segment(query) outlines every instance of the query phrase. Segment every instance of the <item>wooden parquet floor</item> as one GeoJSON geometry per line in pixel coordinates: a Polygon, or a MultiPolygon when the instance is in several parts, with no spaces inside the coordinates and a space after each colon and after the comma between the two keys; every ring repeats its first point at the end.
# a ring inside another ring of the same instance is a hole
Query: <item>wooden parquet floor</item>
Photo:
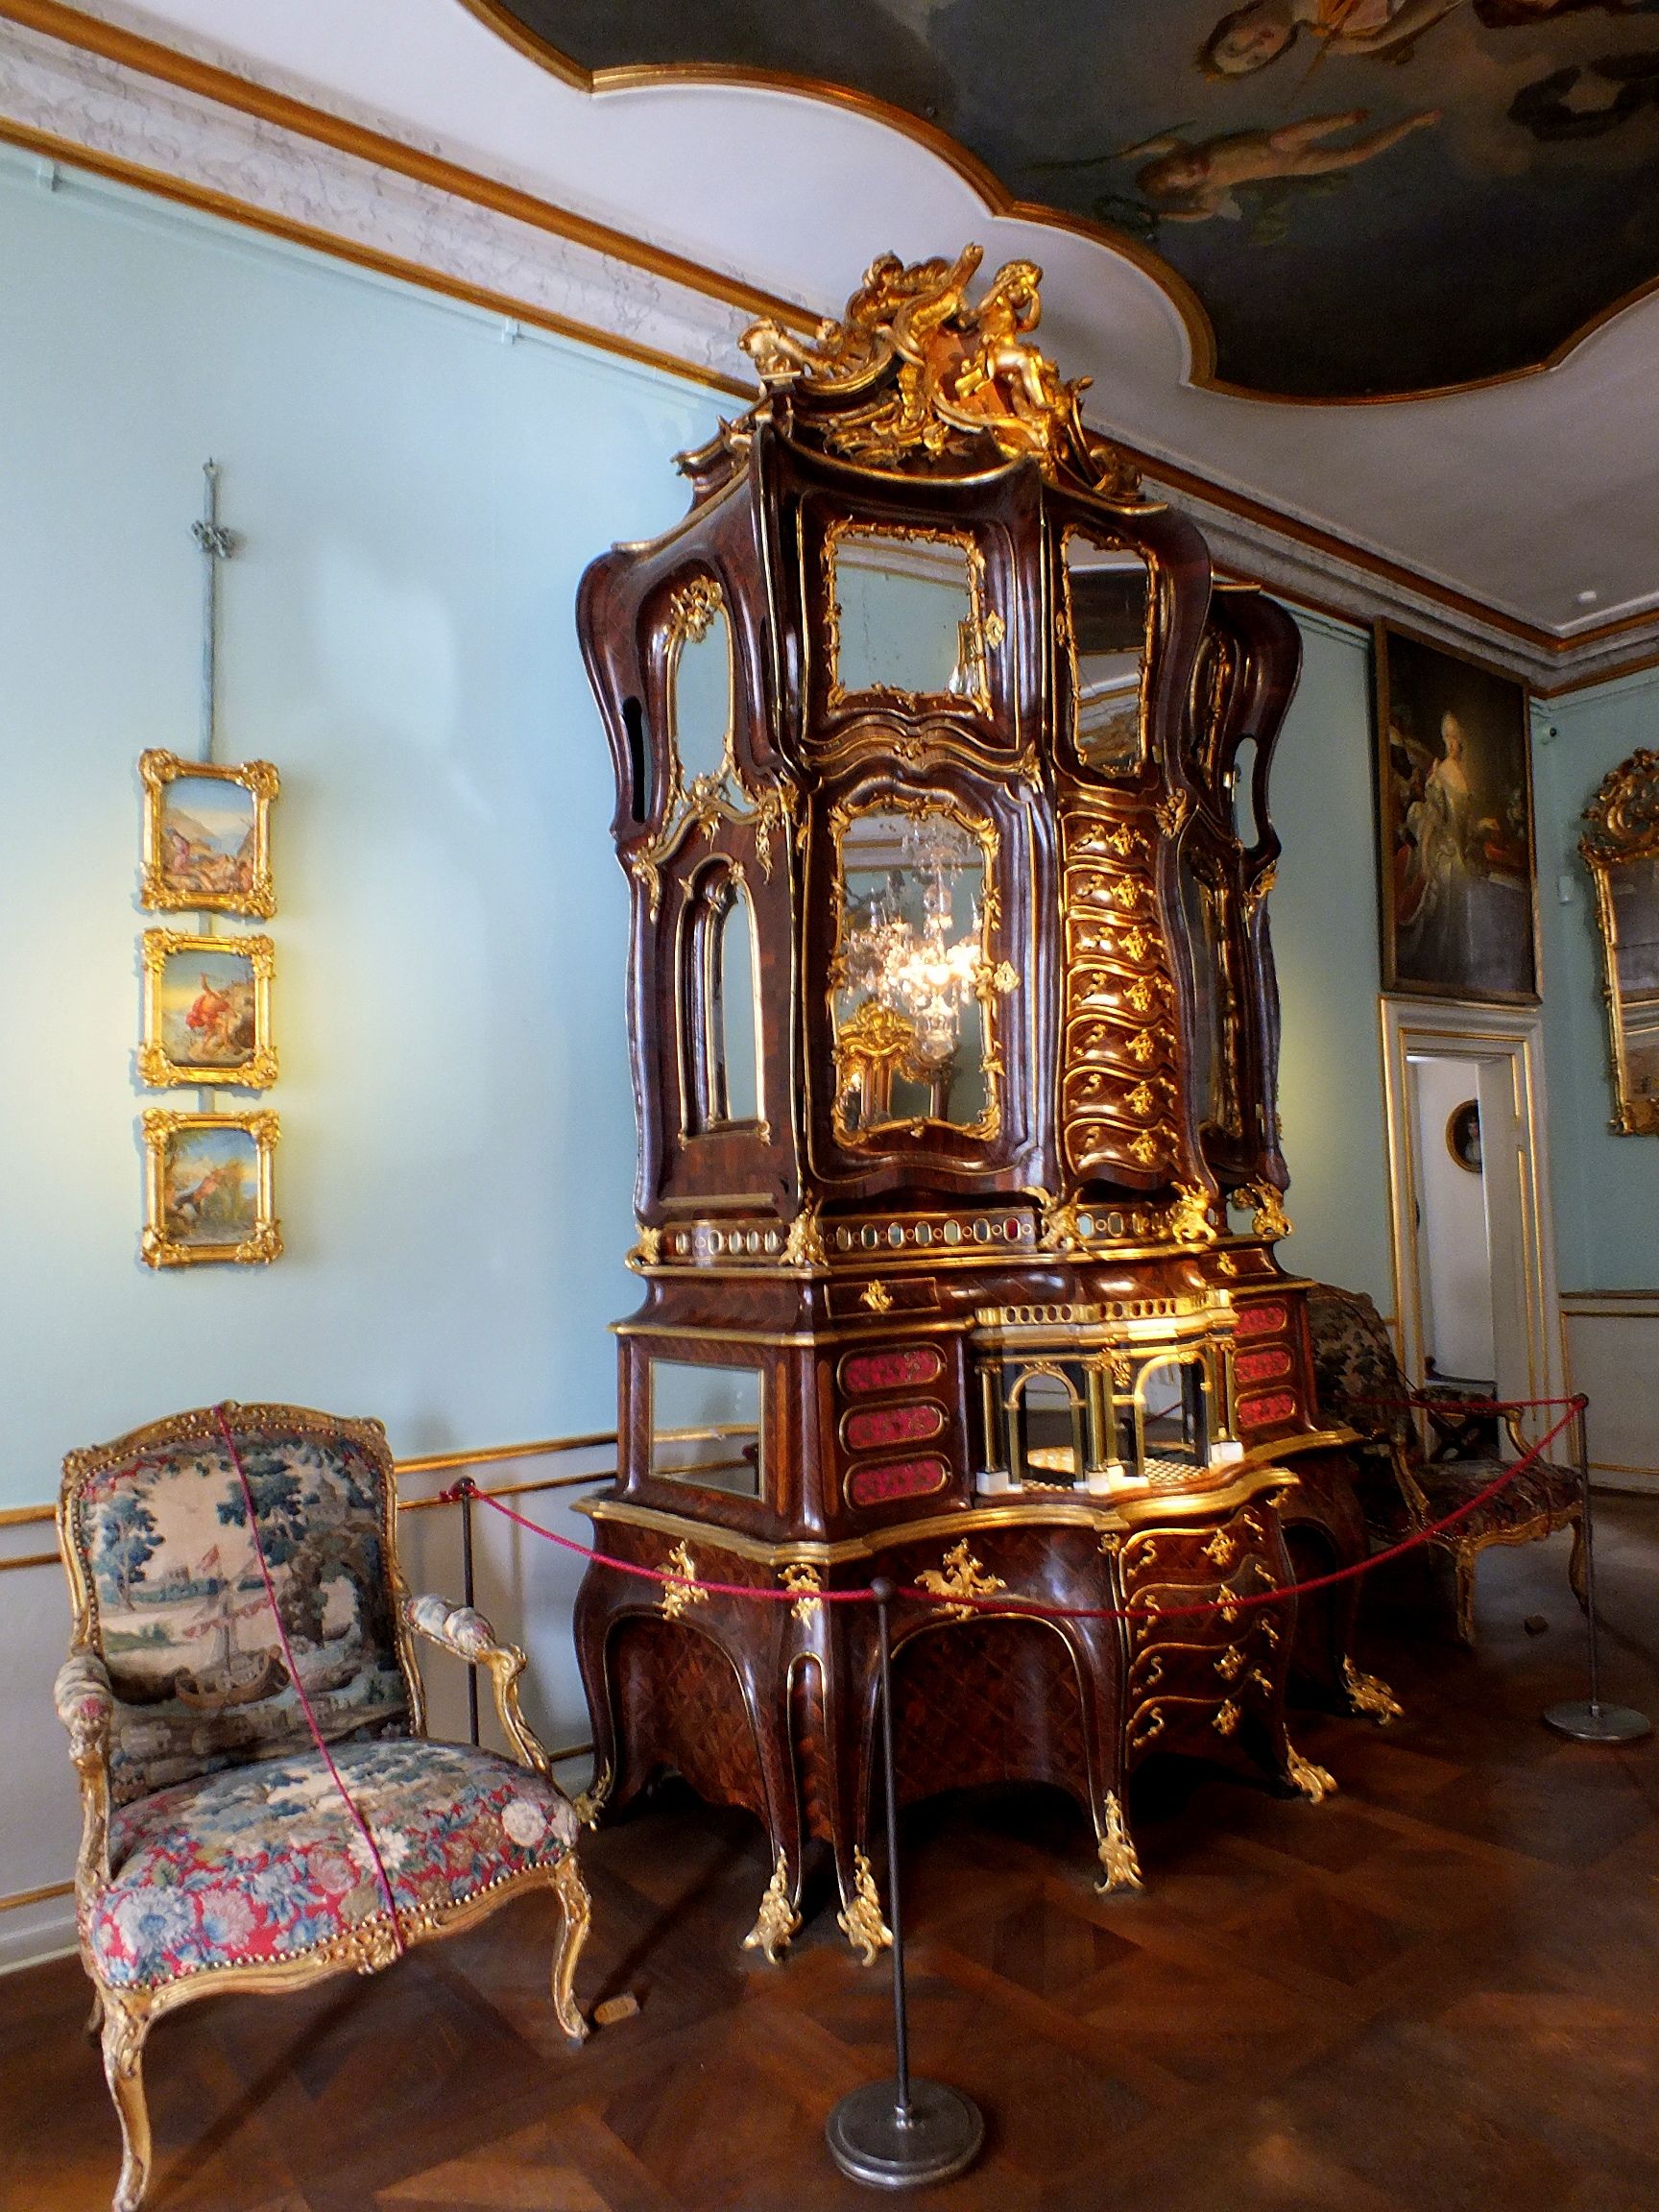
{"type": "MultiPolygon", "coordinates": [[[[1451,1641],[1449,1600],[1410,1566],[1374,1597],[1367,1657],[1408,1702],[1397,1728],[1305,1713],[1296,1740],[1339,1777],[1342,1793],[1319,1809],[1174,1761],[1145,1770],[1134,1796],[1145,1894],[1099,1900],[1081,1815],[1047,1792],[939,1801],[906,1817],[914,2060],[981,2102],[989,2141],[976,2172],[911,2200],[969,2212],[1653,2212],[1659,2197],[1659,1753],[1575,1748],[1542,1729],[1541,1707],[1582,1691],[1582,1632],[1565,1583],[1565,1539],[1483,1561],[1478,1654],[1451,1641]]],[[[855,1965],[825,1903],[781,1969],[738,1950],[768,1871],[757,1826],[671,1791],[585,1848],[596,1916],[579,1988],[584,2002],[633,1989],[642,2009],[573,2053],[559,2036],[544,1995],[551,1912],[534,1898],[369,1982],[337,1982],[294,1998],[210,2001],[161,2025],[149,2045],[158,2212],[830,2212],[871,2200],[833,2171],[822,2143],[825,2114],[843,2091],[891,2070],[887,1981],[855,1965]]],[[[20,2212],[89,2212],[107,2203],[117,2166],[115,2125],[83,2025],[87,1992],[77,1964],[63,1960],[0,1980],[0,2202],[20,2212]]],[[[1601,1515],[1608,1690],[1659,1714],[1659,1503],[1617,1499],[1601,1515]]]]}

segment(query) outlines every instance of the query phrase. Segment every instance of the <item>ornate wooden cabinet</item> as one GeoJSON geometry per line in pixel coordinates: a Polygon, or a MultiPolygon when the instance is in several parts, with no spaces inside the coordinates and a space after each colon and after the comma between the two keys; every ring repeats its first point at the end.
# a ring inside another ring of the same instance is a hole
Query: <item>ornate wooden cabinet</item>
{"type": "Polygon", "coordinates": [[[580,591],[580,631],[616,769],[615,842],[633,887],[629,1004],[638,1136],[638,1311],[620,1327],[620,1476],[591,1508],[607,1552],[689,1576],[664,1589],[594,1564],[576,1617],[604,1800],[620,1804],[664,1766],[767,1822],[776,1866],[752,1940],[775,1956],[795,1927],[807,1839],[832,1845],[847,1935],[871,1954],[885,1935],[865,1853],[876,1686],[871,1611],[820,1598],[880,1573],[955,1601],[996,1592],[1007,1610],[903,1607],[897,1624],[898,1767],[910,1795],[996,1778],[1058,1782],[1091,1812],[1106,1887],[1138,1880],[1123,1811],[1125,1775],[1153,1747],[1251,1759],[1316,1800],[1330,1785],[1286,1741],[1284,1699],[1292,1658],[1370,1711],[1387,1698],[1348,1658],[1352,1607],[1235,1609],[1230,1601],[1363,1550],[1337,1433],[1316,1431],[1301,1289],[1274,1262],[1286,1176],[1275,1108],[1276,1002],[1265,906],[1277,848],[1266,815],[1269,757],[1299,666],[1294,624],[1258,591],[1215,585],[1197,531],[1150,498],[1033,343],[1039,272],[1012,262],[971,305],[975,249],[953,266],[878,260],[840,322],[805,347],[764,323],[747,336],[764,397],[682,465],[693,502],[677,530],[596,561],[580,591]],[[1134,1602],[1146,1618],[1051,1620],[1018,1599],[1091,1608],[1134,1602]],[[756,1603],[704,1584],[787,1591],[790,1602],[756,1603]]]}

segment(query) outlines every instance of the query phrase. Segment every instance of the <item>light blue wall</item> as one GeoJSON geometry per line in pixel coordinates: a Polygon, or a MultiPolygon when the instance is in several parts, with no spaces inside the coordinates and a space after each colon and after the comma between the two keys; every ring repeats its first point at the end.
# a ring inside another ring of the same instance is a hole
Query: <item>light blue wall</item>
{"type": "Polygon", "coordinates": [[[622,1028],[625,892],[609,842],[611,769],[577,652],[571,610],[580,568],[607,543],[664,528],[685,506],[670,456],[712,429],[710,394],[556,341],[503,344],[490,318],[73,177],[49,194],[10,156],[0,162],[0,889],[7,923],[0,970],[0,1504],[51,1497],[63,1451],[208,1397],[270,1395],[383,1416],[402,1452],[609,1427],[615,1417],[610,1320],[637,1302],[619,1258],[630,1240],[634,1136],[622,1028]],[[190,538],[207,455],[223,462],[224,517],[247,541],[225,576],[223,758],[270,757],[284,779],[274,820],[276,882],[277,1199],[288,1254],[271,1268],[142,1268],[135,944],[147,919],[135,905],[139,752],[196,744],[202,561],[190,538]]]}
{"type": "Polygon", "coordinates": [[[1613,1134],[1601,953],[1589,878],[1576,851],[1581,813],[1606,774],[1639,746],[1659,746],[1659,670],[1538,705],[1534,711],[1534,770],[1544,963],[1546,1054],[1559,1274],[1563,1289],[1653,1289],[1659,1283],[1659,1139],[1613,1134]]]}
{"type": "Polygon", "coordinates": [[[1386,1138],[1378,1011],[1379,969],[1369,645],[1364,632],[1298,611],[1304,644],[1303,674],[1273,760],[1269,807],[1284,849],[1268,907],[1282,999],[1281,1115],[1291,1183],[1286,1205],[1295,1229],[1279,1252],[1288,1269],[1368,1292],[1385,1314],[1393,1310],[1395,1296],[1390,1250],[1386,1138]]]}

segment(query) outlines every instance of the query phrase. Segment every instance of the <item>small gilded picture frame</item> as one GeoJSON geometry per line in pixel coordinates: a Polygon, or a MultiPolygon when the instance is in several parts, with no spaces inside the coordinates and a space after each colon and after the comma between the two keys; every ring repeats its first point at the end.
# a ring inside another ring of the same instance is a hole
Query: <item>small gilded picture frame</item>
{"type": "Polygon", "coordinates": [[[140,902],[147,908],[164,911],[194,910],[266,919],[276,911],[270,851],[270,807],[280,787],[277,770],[266,760],[226,765],[187,760],[167,751],[149,749],[138,762],[143,792],[140,902]]]}
{"type": "Polygon", "coordinates": [[[278,1117],[268,1109],[236,1116],[149,1109],[142,1116],[146,1171],[146,1219],[139,1251],[146,1264],[157,1268],[214,1262],[266,1263],[279,1256],[283,1247],[274,1205],[274,1156],[278,1135],[278,1117]]]}
{"type": "Polygon", "coordinates": [[[267,935],[201,935],[187,931],[158,928],[144,931],[141,943],[143,977],[142,1030],[136,1064],[142,1083],[152,1088],[225,1086],[262,1091],[277,1080],[277,1062],[270,1032],[274,946],[267,935]]]}

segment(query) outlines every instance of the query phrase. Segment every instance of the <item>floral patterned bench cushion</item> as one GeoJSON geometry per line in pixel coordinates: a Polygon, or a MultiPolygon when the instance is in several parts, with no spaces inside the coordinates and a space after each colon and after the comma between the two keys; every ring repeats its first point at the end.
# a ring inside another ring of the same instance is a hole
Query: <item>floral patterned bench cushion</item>
{"type": "MultiPolygon", "coordinates": [[[[216,1967],[285,1961],[388,1915],[373,1863],[320,1753],[259,1762],[164,1790],[115,1814],[111,1828],[112,1883],[91,1904],[87,1935],[100,1976],[118,1987],[149,1985],[216,1967]]],[[[408,1739],[334,1746],[340,1775],[375,1838],[400,1916],[418,1917],[464,1901],[508,1876],[557,1863],[576,1840],[575,1810],[553,1783],[487,1750],[408,1739]]]]}
{"type": "MultiPolygon", "coordinates": [[[[282,1654],[248,1523],[244,1495],[222,1439],[208,1432],[136,1451],[84,1480],[75,1498],[72,1530],[93,1601],[96,1634],[117,1701],[111,1733],[110,1788],[118,1804],[243,1759],[268,1757],[313,1743],[282,1654]]],[[[259,1535],[297,1666],[325,1740],[404,1733],[409,1695],[397,1655],[386,1559],[384,1474],[373,1455],[349,1434],[331,1433],[319,1416],[315,1429],[250,1427],[234,1431],[257,1514],[259,1535]]]]}

